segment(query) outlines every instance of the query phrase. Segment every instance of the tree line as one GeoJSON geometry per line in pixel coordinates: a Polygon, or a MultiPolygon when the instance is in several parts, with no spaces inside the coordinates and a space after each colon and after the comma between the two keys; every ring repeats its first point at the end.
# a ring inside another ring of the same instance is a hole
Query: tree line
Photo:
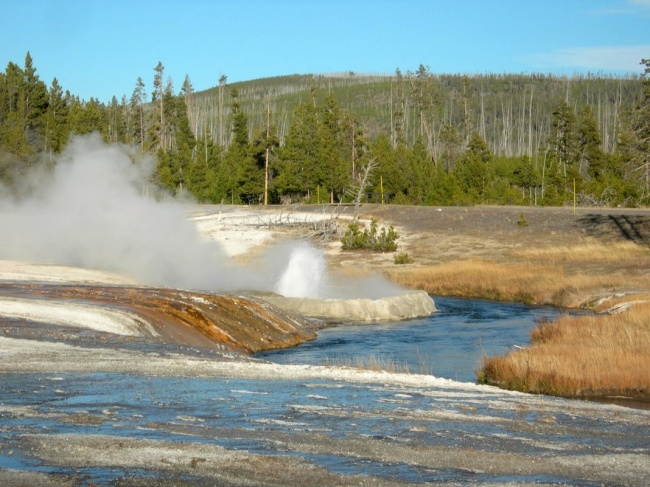
{"type": "Polygon", "coordinates": [[[549,106],[535,103],[553,81],[540,76],[486,77],[482,86],[475,77],[460,76],[452,78],[433,75],[425,65],[404,74],[398,70],[388,81],[380,77],[371,83],[351,73],[344,77],[347,91],[326,88],[321,77],[296,77],[293,81],[308,85],[288,90],[286,84],[261,83],[228,85],[226,76],[220,77],[215,96],[195,92],[188,76],[177,93],[161,62],[154,67],[151,94],[139,77],[131,97],[104,104],[93,98],[86,102],[62,89],[55,77],[49,88],[39,77],[29,52],[22,68],[11,61],[0,77],[0,182],[11,188],[35,165],[48,164],[63,148],[71,135],[99,132],[107,142],[125,143],[157,156],[155,183],[171,192],[191,194],[200,202],[264,204],[296,202],[329,203],[350,201],[364,168],[373,163],[364,200],[396,204],[455,205],[480,204],[564,205],[576,198],[581,205],[647,205],[650,190],[649,139],[650,61],[642,60],[646,69],[642,77],[613,80],[597,77],[582,80],[577,94],[568,89],[549,106]],[[524,89],[512,97],[487,97],[488,86],[510,84],[524,89]],[[282,97],[293,96],[291,115],[277,113],[282,97]],[[372,91],[359,108],[349,100],[360,90],[372,91]],[[240,90],[257,90],[257,95],[242,97],[240,90]],[[604,88],[618,86],[613,94],[604,88]]]}

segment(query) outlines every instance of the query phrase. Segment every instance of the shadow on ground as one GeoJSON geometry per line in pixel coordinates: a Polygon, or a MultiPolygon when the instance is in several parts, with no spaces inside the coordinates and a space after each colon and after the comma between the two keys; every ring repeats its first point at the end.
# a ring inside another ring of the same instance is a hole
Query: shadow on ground
{"type": "Polygon", "coordinates": [[[579,218],[578,224],[585,229],[588,235],[601,238],[603,237],[622,238],[638,244],[650,247],[650,217],[643,215],[622,215],[589,214],[579,218]]]}

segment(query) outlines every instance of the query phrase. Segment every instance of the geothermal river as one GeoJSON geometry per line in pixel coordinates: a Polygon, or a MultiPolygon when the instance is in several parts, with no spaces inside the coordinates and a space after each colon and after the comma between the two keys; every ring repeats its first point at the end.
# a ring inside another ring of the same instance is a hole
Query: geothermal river
{"type": "Polygon", "coordinates": [[[422,354],[435,374],[458,377],[464,383],[422,375],[388,374],[329,367],[271,364],[255,361],[221,359],[190,349],[184,354],[151,341],[125,349],[104,348],[99,339],[93,348],[46,341],[24,344],[20,339],[0,338],[0,485],[139,485],[164,483],[168,485],[399,485],[420,483],[464,485],[650,485],[650,411],[518,393],[473,384],[473,370],[482,352],[497,353],[515,344],[524,344],[535,317],[550,316],[555,310],[505,304],[438,298],[437,305],[441,312],[426,320],[324,329],[318,341],[292,350],[293,355],[309,349],[331,352],[340,344],[354,344],[351,353],[387,353],[417,369],[422,354]],[[20,363],[33,366],[15,371],[20,363]]]}
{"type": "Polygon", "coordinates": [[[530,330],[537,326],[536,321],[544,318],[553,319],[565,311],[547,307],[533,307],[519,304],[441,297],[433,297],[439,312],[429,317],[399,322],[389,322],[354,325],[342,325],[320,330],[316,340],[294,348],[261,353],[257,356],[277,363],[322,365],[327,364],[353,365],[375,361],[387,366],[416,373],[429,373],[442,378],[447,378],[465,382],[474,382],[484,353],[490,356],[501,354],[515,346],[528,346],[530,330]]]}

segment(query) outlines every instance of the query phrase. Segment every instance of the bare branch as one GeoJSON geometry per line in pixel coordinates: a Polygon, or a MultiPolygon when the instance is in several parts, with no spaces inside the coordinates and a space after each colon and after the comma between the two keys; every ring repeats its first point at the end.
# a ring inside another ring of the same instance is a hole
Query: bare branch
{"type": "Polygon", "coordinates": [[[369,178],[372,171],[378,167],[378,163],[374,157],[370,161],[361,168],[361,177],[359,185],[357,186],[352,185],[348,187],[348,194],[350,194],[354,200],[355,209],[354,211],[353,222],[357,221],[363,195],[365,194],[366,189],[370,184],[369,178]]]}

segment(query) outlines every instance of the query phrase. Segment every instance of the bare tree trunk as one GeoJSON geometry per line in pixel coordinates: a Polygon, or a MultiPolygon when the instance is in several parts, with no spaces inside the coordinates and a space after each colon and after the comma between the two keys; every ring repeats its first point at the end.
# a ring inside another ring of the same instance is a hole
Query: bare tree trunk
{"type": "Polygon", "coordinates": [[[226,75],[222,75],[219,80],[219,103],[218,107],[219,125],[219,145],[224,146],[223,127],[223,89],[226,83],[227,79],[226,75]]]}
{"type": "Polygon", "coordinates": [[[528,136],[528,156],[532,158],[533,153],[533,149],[532,140],[533,140],[532,133],[532,113],[533,99],[534,85],[531,85],[530,101],[529,108],[529,113],[528,136]]]}
{"type": "Polygon", "coordinates": [[[465,76],[463,86],[463,104],[464,114],[463,112],[464,120],[465,144],[466,146],[469,142],[470,138],[470,120],[468,103],[467,84],[468,82],[465,76]]]}
{"type": "MultiPolygon", "coordinates": [[[[393,148],[397,147],[396,146],[396,136],[394,123],[393,116],[393,86],[391,80],[390,103],[390,119],[391,135],[391,139],[393,148]]],[[[353,160],[353,167],[352,174],[354,180],[354,157],[353,160]]],[[[354,142],[353,145],[354,147],[354,142]]]]}
{"type": "Polygon", "coordinates": [[[358,188],[351,186],[349,190],[354,198],[355,204],[354,202],[355,208],[352,221],[353,223],[357,221],[362,198],[369,183],[369,178],[371,173],[378,165],[375,158],[372,158],[366,165],[362,167],[360,172],[362,176],[358,188]]]}
{"type": "Polygon", "coordinates": [[[270,150],[268,144],[269,144],[270,130],[270,106],[267,102],[267,113],[266,136],[265,164],[265,173],[264,196],[264,205],[267,206],[268,204],[268,194],[269,172],[269,152],[270,150]]]}
{"type": "MultiPolygon", "coordinates": [[[[352,159],[352,181],[354,181],[356,177],[356,149],[355,126],[354,121],[353,119],[351,123],[352,129],[352,151],[351,155],[352,159]]],[[[392,119],[392,106],[391,108],[391,121],[392,119]]]]}
{"type": "Polygon", "coordinates": [[[484,93],[482,90],[481,95],[481,109],[480,126],[480,130],[481,136],[485,141],[486,139],[486,133],[485,118],[484,97],[484,93]]]}
{"type": "Polygon", "coordinates": [[[163,93],[161,89],[160,96],[160,104],[159,102],[160,108],[160,121],[161,125],[160,130],[160,143],[164,151],[166,151],[165,140],[165,130],[163,104],[163,93]]]}
{"type": "Polygon", "coordinates": [[[520,110],[519,121],[517,124],[517,145],[514,151],[513,155],[518,156],[524,154],[526,150],[525,138],[525,134],[526,106],[526,89],[524,89],[520,110]]]}
{"type": "Polygon", "coordinates": [[[142,105],[142,103],[139,104],[140,124],[140,142],[141,150],[144,154],[144,111],[142,105]]]}
{"type": "Polygon", "coordinates": [[[546,160],[549,149],[548,145],[545,150],[544,159],[542,173],[542,180],[541,195],[542,199],[544,198],[545,182],[545,178],[546,160]]]}
{"type": "Polygon", "coordinates": [[[619,125],[619,114],[621,109],[622,101],[622,80],[619,80],[618,98],[615,105],[614,122],[613,126],[612,145],[611,149],[612,153],[616,150],[617,140],[618,135],[617,133],[617,129],[619,125]]]}

